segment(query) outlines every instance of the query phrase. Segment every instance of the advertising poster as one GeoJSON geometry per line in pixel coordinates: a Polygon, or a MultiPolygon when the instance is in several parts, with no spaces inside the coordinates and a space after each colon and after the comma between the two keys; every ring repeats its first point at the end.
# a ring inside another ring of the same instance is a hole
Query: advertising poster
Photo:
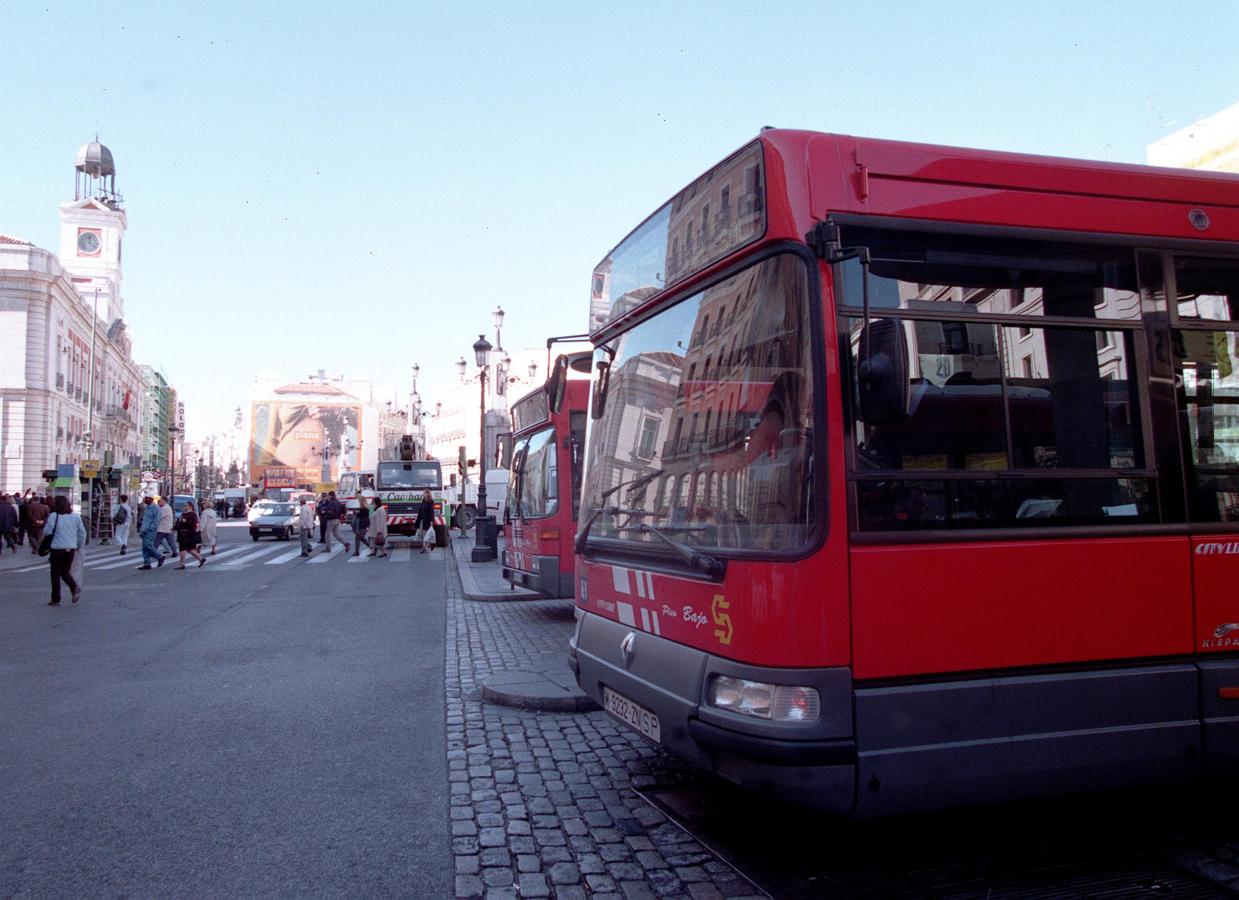
{"type": "Polygon", "coordinates": [[[269,467],[273,479],[288,481],[293,470],[296,484],[318,483],[322,480],[325,447],[330,482],[338,479],[342,449],[358,446],[362,412],[361,406],[355,402],[347,404],[277,400],[253,402],[251,413],[250,479],[253,483],[262,483],[269,467]]]}

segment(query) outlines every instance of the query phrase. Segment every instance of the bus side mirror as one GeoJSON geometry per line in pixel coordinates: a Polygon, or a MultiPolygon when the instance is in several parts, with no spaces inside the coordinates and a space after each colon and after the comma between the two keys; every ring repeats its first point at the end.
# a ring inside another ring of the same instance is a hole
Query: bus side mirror
{"type": "Polygon", "coordinates": [[[593,384],[590,409],[592,419],[597,420],[601,418],[605,409],[605,404],[609,386],[610,361],[600,360],[596,364],[596,372],[593,384]]]}
{"type": "Polygon", "coordinates": [[[498,434],[498,468],[510,469],[511,465],[513,449],[513,434],[509,432],[498,434]]]}
{"type": "Polygon", "coordinates": [[[548,409],[552,413],[558,413],[562,407],[566,392],[566,385],[569,362],[567,356],[561,355],[556,359],[546,382],[546,389],[548,409]]]}
{"type": "Polygon", "coordinates": [[[909,416],[910,390],[908,348],[906,336],[901,320],[895,319],[882,319],[865,324],[860,333],[857,354],[857,387],[861,419],[866,425],[876,426],[896,424],[905,420],[909,416]]]}

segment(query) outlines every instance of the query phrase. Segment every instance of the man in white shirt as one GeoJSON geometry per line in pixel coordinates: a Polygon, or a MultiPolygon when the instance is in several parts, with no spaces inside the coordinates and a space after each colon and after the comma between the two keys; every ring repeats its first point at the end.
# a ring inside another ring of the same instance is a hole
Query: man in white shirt
{"type": "Polygon", "coordinates": [[[315,508],[306,502],[306,498],[302,497],[299,502],[299,528],[301,544],[301,557],[309,557],[313,551],[311,536],[314,525],[315,513],[315,508]]]}
{"type": "Polygon", "coordinates": [[[173,539],[174,521],[173,507],[161,496],[157,501],[160,508],[155,547],[159,555],[158,565],[162,566],[164,555],[160,548],[162,543],[166,543],[169,549],[169,555],[177,556],[179,552],[173,539]]]}

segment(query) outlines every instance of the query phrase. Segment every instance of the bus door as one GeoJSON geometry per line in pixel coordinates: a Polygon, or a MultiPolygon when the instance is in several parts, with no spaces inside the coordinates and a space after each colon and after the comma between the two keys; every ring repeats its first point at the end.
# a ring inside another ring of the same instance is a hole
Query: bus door
{"type": "Polygon", "coordinates": [[[1204,762],[1207,771],[1231,774],[1239,770],[1239,623],[1239,449],[1239,309],[1239,261],[1180,256],[1167,266],[1174,329],[1170,347],[1187,492],[1187,517],[1192,524],[1191,557],[1195,598],[1194,648],[1200,659],[1202,716],[1204,723],[1204,762]]]}
{"type": "MultiPolygon", "coordinates": [[[[1122,759],[1154,760],[1160,777],[1190,776],[1199,727],[1183,713],[1195,708],[1196,673],[1189,663],[1102,670],[1105,662],[1174,657],[1191,653],[1192,605],[1189,559],[1182,536],[1132,531],[1163,521],[1150,411],[1148,348],[1135,255],[1130,249],[940,235],[867,231],[849,241],[869,246],[870,266],[847,260],[834,270],[851,413],[848,451],[856,720],[860,783],[887,784],[909,805],[932,805],[935,769],[972,771],[976,799],[1033,795],[1045,787],[1018,780],[1029,754],[1056,760],[1052,776],[1061,789],[1096,788],[1122,780],[1122,759]]],[[[861,794],[861,807],[882,811],[881,792],[861,794]]]]}

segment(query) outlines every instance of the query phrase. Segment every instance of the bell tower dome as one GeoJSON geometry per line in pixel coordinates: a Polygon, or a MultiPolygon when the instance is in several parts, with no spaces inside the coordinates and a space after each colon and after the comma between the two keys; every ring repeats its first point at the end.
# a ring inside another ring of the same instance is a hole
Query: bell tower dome
{"type": "Polygon", "coordinates": [[[127,218],[123,208],[123,197],[116,191],[116,168],[112,151],[96,140],[82,146],[76,154],[74,201],[60,204],[60,261],[83,300],[92,305],[98,290],[100,316],[108,326],[123,318],[123,301],[121,296],[123,236],[127,226],[127,218]]]}

